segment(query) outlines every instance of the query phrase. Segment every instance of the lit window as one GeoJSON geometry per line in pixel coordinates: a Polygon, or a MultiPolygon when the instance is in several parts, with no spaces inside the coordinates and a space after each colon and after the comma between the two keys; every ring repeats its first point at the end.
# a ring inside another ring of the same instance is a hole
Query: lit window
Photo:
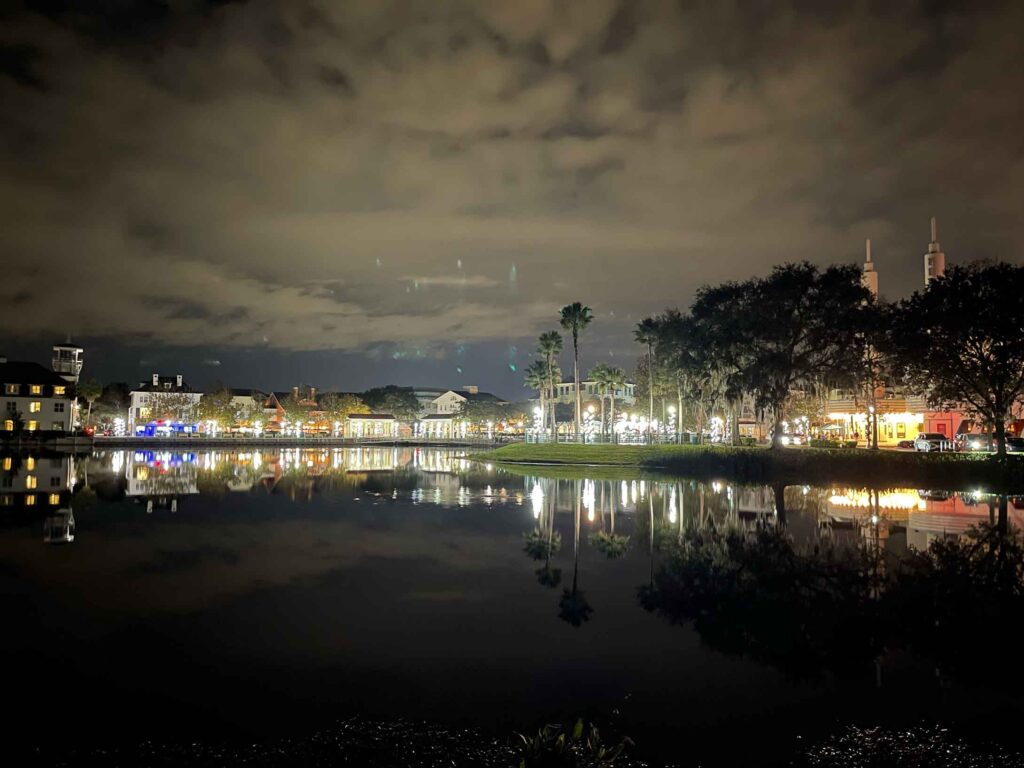
{"type": "Polygon", "coordinates": [[[36,503],[36,498],[35,494],[30,494],[25,497],[25,506],[34,506],[36,503]]]}
{"type": "Polygon", "coordinates": [[[60,502],[60,495],[52,492],[49,496],[49,505],[58,505],[60,502]]]}
{"type": "Polygon", "coordinates": [[[34,395],[38,395],[42,394],[42,385],[30,385],[30,394],[34,395]]]}
{"type": "Polygon", "coordinates": [[[36,431],[38,428],[38,422],[35,420],[30,420],[27,424],[26,429],[29,431],[36,431]]]}
{"type": "Polygon", "coordinates": [[[36,413],[40,412],[41,408],[41,403],[38,401],[34,401],[30,403],[29,410],[30,413],[36,413]]]}
{"type": "Polygon", "coordinates": [[[37,488],[37,478],[33,475],[26,475],[26,488],[31,490],[37,488]]]}
{"type": "Polygon", "coordinates": [[[36,466],[36,459],[30,456],[26,460],[26,470],[30,471],[34,470],[36,466]]]}
{"type": "Polygon", "coordinates": [[[0,506],[11,506],[13,503],[13,496],[8,494],[0,496],[0,506]]]}
{"type": "Polygon", "coordinates": [[[17,395],[20,388],[18,384],[5,384],[5,394],[12,395],[17,395]]]}
{"type": "Polygon", "coordinates": [[[8,456],[3,459],[3,470],[8,471],[12,470],[13,462],[12,457],[8,456]]]}
{"type": "Polygon", "coordinates": [[[66,386],[54,386],[54,396],[61,396],[65,395],[66,390],[66,386]]]}
{"type": "Polygon", "coordinates": [[[13,420],[8,419],[4,421],[4,431],[14,431],[14,424],[13,420]]]}

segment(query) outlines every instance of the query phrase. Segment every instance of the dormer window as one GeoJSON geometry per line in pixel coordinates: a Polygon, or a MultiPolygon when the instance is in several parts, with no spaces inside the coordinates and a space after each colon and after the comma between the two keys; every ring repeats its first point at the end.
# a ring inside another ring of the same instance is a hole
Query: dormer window
{"type": "Polygon", "coordinates": [[[33,395],[42,395],[42,385],[30,385],[30,393],[33,395]]]}
{"type": "Polygon", "coordinates": [[[164,389],[166,390],[170,390],[171,388],[171,383],[169,382],[165,382],[164,385],[164,389]]]}
{"type": "Polygon", "coordinates": [[[65,395],[66,390],[65,386],[54,386],[54,396],[61,396],[65,395]]]}
{"type": "Polygon", "coordinates": [[[17,395],[20,388],[18,384],[5,384],[5,394],[10,395],[17,395]]]}

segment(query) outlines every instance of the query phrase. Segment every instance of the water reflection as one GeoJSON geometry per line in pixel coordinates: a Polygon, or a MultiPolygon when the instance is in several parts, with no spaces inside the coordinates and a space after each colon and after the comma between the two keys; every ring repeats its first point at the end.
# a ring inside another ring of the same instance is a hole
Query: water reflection
{"type": "MultiPolygon", "coordinates": [[[[540,469],[518,473],[474,463],[464,453],[403,447],[187,452],[108,451],[88,457],[0,455],[0,559],[0,587],[23,597],[0,651],[32,650],[63,662],[66,636],[88,650],[77,657],[107,684],[123,671],[122,688],[146,699],[184,688],[206,691],[208,671],[220,665],[224,675],[214,700],[257,672],[300,701],[373,701],[407,715],[413,699],[428,707],[466,706],[465,718],[496,708],[494,691],[523,707],[509,715],[518,727],[558,699],[574,716],[596,696],[620,702],[624,691],[648,691],[651,715],[689,706],[671,716],[708,724],[702,692],[713,691],[738,712],[763,699],[765,723],[786,710],[781,684],[849,678],[891,687],[896,659],[928,669],[927,685],[949,686],[977,675],[964,649],[995,647],[1024,628],[1024,552],[1018,537],[1022,500],[971,491],[753,485],[586,471],[580,476],[540,469]],[[173,666],[138,689],[137,669],[155,646],[173,666]],[[301,667],[308,676],[300,686],[292,672],[301,667]]],[[[269,687],[237,693],[219,717],[287,718],[269,687]]],[[[66,695],[87,691],[79,672],[49,681],[66,695]]],[[[832,690],[815,689],[830,712],[838,703],[832,690]]],[[[984,685],[1002,686],[1013,674],[1002,672],[984,685]]],[[[25,697],[37,683],[29,679],[14,686],[25,697]]]]}

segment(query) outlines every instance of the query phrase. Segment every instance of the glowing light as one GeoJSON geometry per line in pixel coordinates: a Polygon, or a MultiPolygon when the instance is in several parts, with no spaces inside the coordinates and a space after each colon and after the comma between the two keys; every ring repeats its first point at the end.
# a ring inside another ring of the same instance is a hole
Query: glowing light
{"type": "Polygon", "coordinates": [[[539,518],[543,507],[544,495],[540,483],[536,483],[533,488],[530,495],[531,499],[533,514],[535,518],[539,518]]]}

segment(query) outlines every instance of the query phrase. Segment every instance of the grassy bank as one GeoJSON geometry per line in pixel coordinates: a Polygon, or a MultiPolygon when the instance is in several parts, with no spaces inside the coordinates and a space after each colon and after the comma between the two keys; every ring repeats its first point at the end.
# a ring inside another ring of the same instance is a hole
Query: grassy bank
{"type": "Polygon", "coordinates": [[[546,444],[514,444],[474,456],[480,460],[524,464],[546,464],[566,468],[571,465],[599,467],[629,467],[653,472],[670,473],[696,477],[722,477],[750,483],[823,484],[846,482],[872,486],[910,485],[914,487],[965,490],[983,487],[987,490],[1014,493],[1024,492],[1024,457],[1010,456],[1003,462],[980,454],[923,454],[888,451],[805,449],[780,449],[683,445],[649,446],[546,444]]]}

